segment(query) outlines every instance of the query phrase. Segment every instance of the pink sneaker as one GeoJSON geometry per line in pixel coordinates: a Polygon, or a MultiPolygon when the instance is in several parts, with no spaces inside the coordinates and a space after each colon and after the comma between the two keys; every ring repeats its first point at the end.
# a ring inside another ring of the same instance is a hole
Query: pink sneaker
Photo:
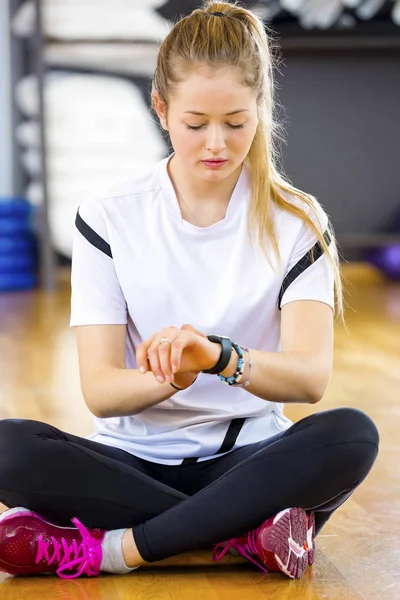
{"type": "Polygon", "coordinates": [[[99,576],[102,557],[101,543],[106,532],[100,529],[86,529],[76,517],[71,520],[75,527],[62,527],[49,522],[39,515],[25,508],[18,507],[3,512],[0,516],[0,570],[12,575],[56,574],[62,579],[72,579],[84,574],[88,576],[99,576]]]}
{"type": "Polygon", "coordinates": [[[273,517],[263,522],[257,529],[250,532],[244,537],[235,538],[217,545],[213,551],[213,561],[219,561],[229,549],[254,563],[265,572],[272,571],[279,571],[291,578],[300,578],[304,573],[308,565],[314,563],[315,549],[314,541],[315,533],[315,520],[313,512],[309,515],[301,508],[290,508],[282,511],[273,517]],[[218,556],[217,552],[222,544],[223,549],[218,556]]]}

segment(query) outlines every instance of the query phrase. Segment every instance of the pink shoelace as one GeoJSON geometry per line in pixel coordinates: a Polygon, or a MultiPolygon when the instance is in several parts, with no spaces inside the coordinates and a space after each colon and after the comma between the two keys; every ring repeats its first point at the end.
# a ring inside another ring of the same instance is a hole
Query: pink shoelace
{"type": "Polygon", "coordinates": [[[50,566],[55,560],[60,564],[56,574],[61,578],[66,579],[76,578],[84,573],[90,576],[95,576],[99,574],[102,557],[102,553],[101,542],[93,538],[85,527],[77,518],[73,518],[72,522],[78,529],[82,537],[82,541],[79,545],[76,540],[69,544],[64,538],[61,538],[61,544],[51,535],[51,541],[44,541],[42,534],[38,538],[38,551],[35,563],[37,564],[44,558],[50,566]],[[66,575],[62,573],[75,567],[79,570],[71,575],[66,575]],[[50,558],[49,545],[52,543],[54,552],[50,558]]]}
{"type": "Polygon", "coordinates": [[[238,538],[234,538],[226,542],[222,542],[216,545],[213,551],[212,557],[213,561],[219,561],[231,548],[237,551],[242,556],[256,565],[268,574],[268,570],[259,562],[253,559],[250,555],[251,554],[258,556],[258,553],[256,545],[256,539],[260,528],[256,529],[251,531],[247,535],[247,539],[244,543],[240,542],[238,538]],[[219,555],[216,554],[221,546],[223,546],[223,548],[219,555]]]}

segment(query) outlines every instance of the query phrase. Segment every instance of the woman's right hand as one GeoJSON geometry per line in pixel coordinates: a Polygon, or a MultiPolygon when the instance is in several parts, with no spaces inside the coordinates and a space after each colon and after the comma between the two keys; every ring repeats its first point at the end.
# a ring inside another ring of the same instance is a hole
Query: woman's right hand
{"type": "MultiPolygon", "coordinates": [[[[175,374],[173,383],[178,387],[182,387],[184,389],[189,386],[193,384],[198,375],[198,372],[183,372],[181,373],[177,373],[175,374]]],[[[187,330],[192,331],[196,333],[201,336],[206,337],[203,333],[196,329],[192,325],[186,324],[181,327],[182,330],[187,330]]]]}
{"type": "Polygon", "coordinates": [[[141,374],[152,370],[154,376],[160,384],[173,382],[175,376],[188,373],[199,373],[203,370],[210,368],[217,363],[220,352],[216,344],[209,341],[206,336],[190,325],[184,325],[180,328],[173,326],[166,327],[138,345],[136,349],[136,363],[141,374]]]}
{"type": "Polygon", "coordinates": [[[179,328],[172,326],[165,328],[140,344],[136,350],[136,357],[137,365],[141,373],[152,371],[159,383],[173,383],[178,387],[185,389],[193,383],[200,372],[210,364],[216,364],[218,356],[209,359],[210,347],[214,354],[218,351],[215,344],[209,342],[206,335],[195,329],[192,325],[186,324],[179,328]],[[202,364],[206,361],[206,367],[202,364]]]}

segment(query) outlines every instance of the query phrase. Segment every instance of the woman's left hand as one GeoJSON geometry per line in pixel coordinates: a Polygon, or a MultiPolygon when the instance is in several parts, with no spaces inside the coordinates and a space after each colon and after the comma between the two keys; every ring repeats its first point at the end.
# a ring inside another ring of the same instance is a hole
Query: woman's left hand
{"type": "Polygon", "coordinates": [[[159,383],[172,382],[176,373],[189,372],[198,373],[215,365],[219,359],[220,351],[219,345],[209,341],[205,335],[190,325],[184,325],[180,328],[171,326],[164,328],[139,345],[136,351],[136,360],[138,369],[143,373],[151,370],[159,383]],[[169,341],[161,341],[164,339],[169,341]]]}

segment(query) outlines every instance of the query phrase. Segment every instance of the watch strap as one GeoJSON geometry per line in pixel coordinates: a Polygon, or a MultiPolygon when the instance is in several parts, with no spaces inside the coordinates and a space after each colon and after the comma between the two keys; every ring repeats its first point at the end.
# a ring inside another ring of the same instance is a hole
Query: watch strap
{"type": "Polygon", "coordinates": [[[228,365],[230,361],[232,352],[232,343],[230,338],[221,336],[213,335],[207,336],[208,340],[214,343],[219,343],[221,346],[221,353],[219,358],[216,364],[211,369],[203,370],[202,373],[211,374],[218,374],[222,372],[228,365]]]}

